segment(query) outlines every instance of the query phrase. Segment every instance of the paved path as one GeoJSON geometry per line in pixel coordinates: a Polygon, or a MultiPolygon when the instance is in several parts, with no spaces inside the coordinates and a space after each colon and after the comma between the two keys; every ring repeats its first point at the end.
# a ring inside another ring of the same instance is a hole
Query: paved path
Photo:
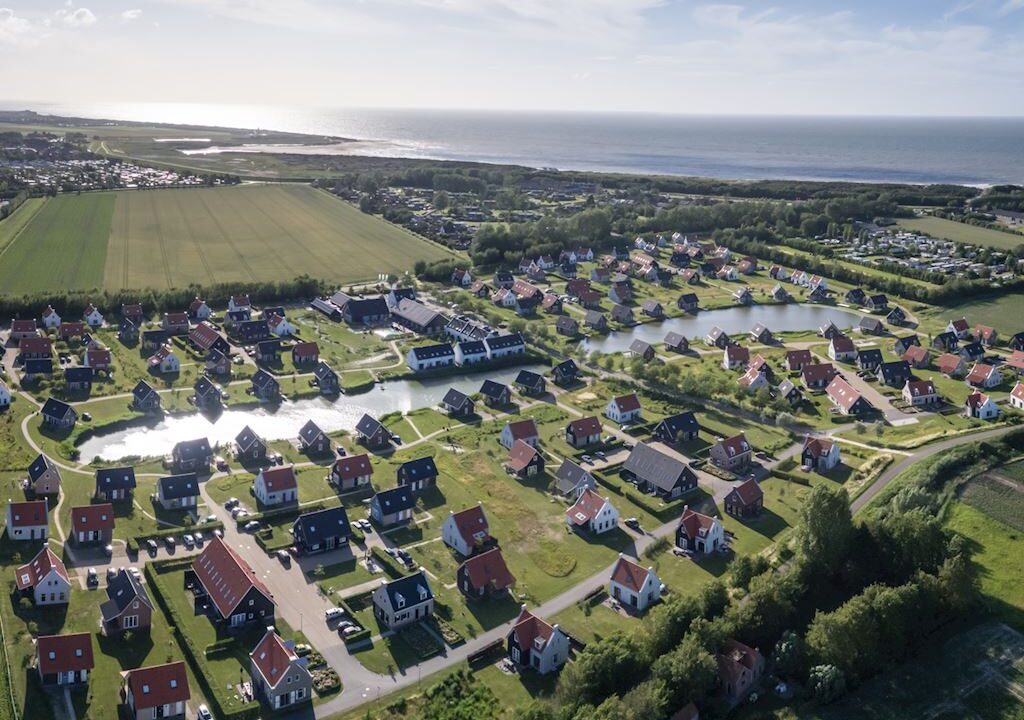
{"type": "Polygon", "coordinates": [[[852,512],[857,513],[871,502],[871,500],[899,475],[913,465],[938,453],[963,444],[978,442],[999,437],[1013,430],[1015,426],[1007,426],[990,430],[959,436],[925,446],[917,450],[913,454],[894,464],[881,474],[877,480],[859,496],[854,501],[851,505],[852,512]]]}
{"type": "MultiPolygon", "coordinates": [[[[511,621],[499,625],[455,648],[409,669],[390,675],[381,675],[368,670],[350,653],[337,633],[324,622],[324,610],[333,605],[319,590],[308,572],[317,562],[327,564],[351,558],[351,550],[336,551],[338,557],[328,556],[295,560],[289,569],[259,548],[252,536],[238,531],[229,513],[208,495],[207,483],[223,474],[215,473],[201,483],[201,493],[211,511],[225,522],[224,538],[252,567],[275,596],[280,616],[292,626],[301,630],[341,677],[344,687],[340,694],[315,708],[316,717],[322,718],[354,708],[377,697],[411,685],[423,677],[450,667],[491,644],[504,638],[511,626],[511,621]]],[[[861,510],[896,477],[914,463],[957,445],[997,437],[1010,431],[1010,426],[948,439],[913,452],[893,451],[906,457],[882,474],[851,506],[853,513],[861,510]]],[[[550,617],[576,604],[604,585],[614,563],[606,567],[535,608],[533,612],[542,617],[550,617]]],[[[630,554],[637,558],[655,539],[672,535],[676,524],[673,520],[646,534],[629,533],[635,539],[630,554]]],[[[518,412],[543,403],[553,404],[576,418],[582,415],[581,411],[558,401],[564,390],[555,387],[547,397],[519,405],[518,412]]],[[[702,479],[711,487],[714,501],[719,504],[733,485],[702,474],[702,479]]],[[[139,557],[133,563],[116,548],[114,559],[96,558],[90,565],[109,563],[141,565],[150,558],[139,557]]],[[[341,591],[342,597],[369,591],[381,581],[376,579],[341,591]]],[[[92,476],[94,470],[56,463],[64,471],[92,476]]],[[[629,442],[636,441],[615,426],[605,426],[606,432],[629,442]]],[[[798,442],[780,453],[772,462],[777,462],[800,451],[798,442]]],[[[367,536],[367,543],[385,546],[392,544],[384,537],[374,533],[367,536]]],[[[22,424],[22,432],[29,446],[41,452],[29,433],[27,417],[22,424]]],[[[406,447],[429,441],[447,431],[439,430],[408,443],[406,447]]],[[[94,559],[71,557],[75,566],[94,559]]],[[[25,393],[20,394],[38,409],[39,403],[25,393]]],[[[181,549],[176,555],[188,554],[181,549]]]]}

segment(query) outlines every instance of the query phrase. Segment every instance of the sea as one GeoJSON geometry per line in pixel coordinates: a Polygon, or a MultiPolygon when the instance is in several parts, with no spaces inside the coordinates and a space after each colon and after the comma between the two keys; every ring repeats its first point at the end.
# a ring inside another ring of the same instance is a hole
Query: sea
{"type": "Polygon", "coordinates": [[[304,108],[283,106],[149,103],[23,103],[3,101],[0,109],[31,109],[44,113],[82,117],[284,131],[357,140],[332,146],[331,153],[469,161],[559,169],[708,177],[739,180],[776,179],[912,183],[952,183],[982,186],[1007,183],[1024,184],[1024,118],[814,117],[677,115],[640,113],[534,112],[304,108]]]}

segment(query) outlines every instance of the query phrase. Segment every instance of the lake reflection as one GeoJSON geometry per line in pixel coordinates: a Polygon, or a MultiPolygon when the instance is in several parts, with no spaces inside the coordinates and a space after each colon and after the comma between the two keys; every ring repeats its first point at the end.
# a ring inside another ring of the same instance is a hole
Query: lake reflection
{"type": "Polygon", "coordinates": [[[587,350],[605,353],[626,352],[635,338],[654,344],[661,343],[668,332],[677,332],[689,339],[706,335],[713,327],[719,327],[731,336],[746,335],[756,324],[761,323],[773,332],[815,330],[831,321],[841,328],[853,327],[863,315],[846,309],[827,306],[790,303],[790,304],[756,305],[700,312],[696,314],[639,325],[627,330],[610,333],[606,336],[585,340],[582,346],[587,350]]]}
{"type": "Polygon", "coordinates": [[[509,385],[523,368],[543,373],[548,369],[544,366],[527,365],[517,367],[417,381],[404,380],[385,383],[366,393],[330,399],[319,397],[284,402],[278,406],[225,410],[215,418],[198,413],[167,417],[151,427],[138,426],[102,435],[95,435],[80,445],[81,456],[86,462],[96,457],[109,461],[131,456],[161,456],[169,454],[174,445],[183,440],[207,437],[211,444],[228,444],[247,425],[266,440],[292,439],[309,419],[326,431],[352,430],[365,412],[377,417],[396,411],[405,412],[415,409],[437,405],[449,388],[453,387],[468,394],[477,392],[486,377],[509,385]]]}

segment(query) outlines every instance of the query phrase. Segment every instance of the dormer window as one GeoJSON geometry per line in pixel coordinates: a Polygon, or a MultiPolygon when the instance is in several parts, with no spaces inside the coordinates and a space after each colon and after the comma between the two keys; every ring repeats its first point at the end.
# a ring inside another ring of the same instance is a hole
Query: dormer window
{"type": "Polygon", "coordinates": [[[418,592],[419,592],[420,600],[422,601],[427,599],[428,593],[427,589],[422,586],[417,586],[418,592]]]}
{"type": "Polygon", "coordinates": [[[150,690],[150,686],[148,684],[144,684],[142,688],[143,694],[149,694],[150,690]]]}
{"type": "Polygon", "coordinates": [[[405,608],[405,597],[400,594],[396,594],[395,599],[397,608],[405,608]]]}
{"type": "Polygon", "coordinates": [[[536,637],[534,640],[534,645],[535,649],[540,650],[544,648],[545,643],[545,639],[542,637],[536,637]]]}

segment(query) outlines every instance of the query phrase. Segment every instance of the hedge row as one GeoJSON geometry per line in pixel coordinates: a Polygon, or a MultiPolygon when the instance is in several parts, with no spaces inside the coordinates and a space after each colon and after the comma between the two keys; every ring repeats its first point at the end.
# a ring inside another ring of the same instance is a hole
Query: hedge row
{"type": "Polygon", "coordinates": [[[284,521],[297,519],[300,515],[325,509],[325,505],[319,502],[310,505],[301,507],[293,506],[274,510],[270,510],[260,513],[251,513],[236,519],[236,524],[239,528],[252,521],[264,522],[268,524],[277,521],[284,521]]]}
{"type": "Polygon", "coordinates": [[[215,522],[202,523],[187,527],[170,528],[129,538],[126,544],[129,552],[137,554],[140,550],[140,545],[149,540],[162,540],[168,537],[175,537],[190,533],[203,532],[209,532],[216,529],[223,530],[224,526],[220,520],[215,522]]]}
{"type": "Polygon", "coordinates": [[[211,305],[226,304],[226,299],[233,295],[248,294],[253,302],[272,304],[317,297],[333,291],[328,283],[304,275],[289,281],[275,282],[238,282],[198,285],[166,290],[131,290],[109,291],[96,289],[84,291],[59,291],[23,295],[19,297],[0,297],[0,317],[39,317],[47,305],[53,305],[62,315],[73,316],[81,315],[87,305],[92,303],[105,314],[118,313],[123,304],[142,303],[147,312],[180,311],[188,306],[196,296],[206,298],[211,305]]]}
{"type": "Polygon", "coordinates": [[[773,474],[785,480],[805,486],[810,486],[810,481],[807,477],[799,475],[795,473],[777,469],[773,470],[773,474]]]}
{"type": "Polygon", "coordinates": [[[375,545],[371,549],[371,553],[374,559],[384,570],[391,578],[396,579],[406,576],[404,568],[397,563],[392,557],[375,545]]]}
{"type": "MultiPolygon", "coordinates": [[[[261,709],[260,704],[254,701],[233,711],[226,711],[221,704],[220,689],[212,686],[209,680],[211,674],[205,664],[206,650],[218,646],[221,641],[205,648],[201,657],[193,645],[191,639],[181,631],[179,618],[164,595],[164,587],[158,577],[161,571],[157,569],[157,563],[147,563],[144,570],[149,588],[163,612],[170,622],[172,634],[176,639],[199,684],[204,695],[211,704],[214,716],[226,720],[259,720],[261,709]]],[[[168,563],[160,563],[159,568],[168,571],[174,569],[176,560],[168,563]]],[[[215,648],[214,655],[223,651],[215,648]]]]}
{"type": "MultiPolygon", "coordinates": [[[[358,632],[343,638],[346,645],[350,645],[362,642],[372,637],[372,633],[370,629],[364,627],[358,632]]],[[[359,623],[351,606],[343,599],[339,597],[337,601],[338,606],[342,608],[348,616],[354,622],[359,623]]]]}

